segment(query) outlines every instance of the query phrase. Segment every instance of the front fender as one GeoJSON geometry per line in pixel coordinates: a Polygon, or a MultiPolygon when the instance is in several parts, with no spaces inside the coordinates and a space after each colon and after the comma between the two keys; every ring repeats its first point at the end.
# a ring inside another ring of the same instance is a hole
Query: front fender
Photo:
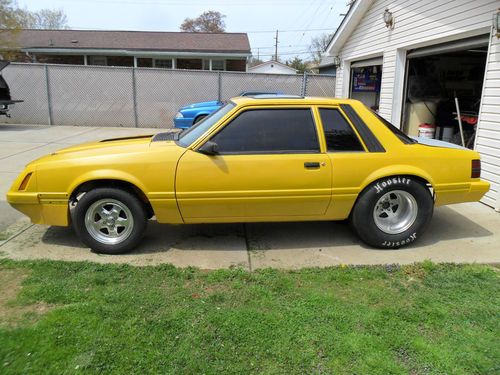
{"type": "Polygon", "coordinates": [[[85,173],[72,181],[67,192],[69,196],[77,187],[87,182],[98,180],[116,180],[130,183],[140,189],[146,195],[148,191],[142,182],[138,178],[131,174],[121,170],[111,169],[100,169],[98,170],[93,170],[85,173]]]}

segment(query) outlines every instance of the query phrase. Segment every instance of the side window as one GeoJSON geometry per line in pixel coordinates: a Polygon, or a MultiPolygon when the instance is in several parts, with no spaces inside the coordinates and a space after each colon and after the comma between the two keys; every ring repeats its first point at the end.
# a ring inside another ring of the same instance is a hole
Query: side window
{"type": "Polygon", "coordinates": [[[364,151],[364,149],[356,134],[350,125],[338,109],[331,109],[321,108],[319,109],[325,135],[327,147],[327,151],[364,151]]]}
{"type": "Polygon", "coordinates": [[[264,109],[248,110],[240,114],[210,140],[217,142],[220,154],[261,153],[319,153],[319,144],[311,109],[307,108],[298,108],[296,109],[264,109]]]}

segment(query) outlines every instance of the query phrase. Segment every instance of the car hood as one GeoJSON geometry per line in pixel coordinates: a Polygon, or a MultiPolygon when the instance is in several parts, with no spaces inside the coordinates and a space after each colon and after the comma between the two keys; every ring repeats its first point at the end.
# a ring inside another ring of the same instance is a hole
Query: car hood
{"type": "Polygon", "coordinates": [[[123,149],[134,146],[135,147],[142,145],[145,146],[149,144],[153,135],[145,135],[141,136],[137,136],[117,138],[107,139],[99,141],[93,142],[89,142],[76,145],[61,149],[53,153],[52,155],[58,155],[83,151],[97,150],[101,151],[116,149],[118,148],[123,149]]]}
{"type": "Polygon", "coordinates": [[[217,106],[221,106],[222,104],[222,102],[218,101],[208,101],[204,102],[201,102],[195,103],[182,107],[181,110],[196,108],[211,107],[217,106]]]}
{"type": "Polygon", "coordinates": [[[152,135],[144,135],[142,136],[136,136],[119,138],[107,139],[99,141],[83,143],[58,150],[48,155],[42,157],[31,162],[29,165],[38,164],[43,162],[58,161],[65,159],[72,159],[88,157],[99,157],[111,155],[128,154],[147,151],[151,142],[152,135]]]}

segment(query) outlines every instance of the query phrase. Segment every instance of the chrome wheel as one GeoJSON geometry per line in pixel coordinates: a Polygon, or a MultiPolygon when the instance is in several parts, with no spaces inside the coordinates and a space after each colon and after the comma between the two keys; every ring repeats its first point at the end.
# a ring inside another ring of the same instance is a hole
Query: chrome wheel
{"type": "Polygon", "coordinates": [[[382,231],[388,234],[399,234],[409,229],[416,220],[418,212],[418,205],[412,194],[402,190],[395,190],[385,194],[377,200],[373,213],[374,221],[377,227],[382,231]]]}
{"type": "Polygon", "coordinates": [[[102,199],[93,203],[87,210],[85,217],[85,226],[89,234],[97,241],[104,244],[111,245],[122,242],[128,238],[133,231],[134,223],[133,217],[129,208],[120,201],[112,199],[102,199]]]}

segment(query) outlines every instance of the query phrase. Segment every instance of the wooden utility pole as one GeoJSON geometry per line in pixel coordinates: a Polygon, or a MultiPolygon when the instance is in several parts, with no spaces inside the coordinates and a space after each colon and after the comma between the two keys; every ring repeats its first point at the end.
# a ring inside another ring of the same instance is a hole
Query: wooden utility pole
{"type": "Polygon", "coordinates": [[[274,60],[277,61],[278,61],[278,34],[279,34],[278,30],[276,30],[275,43],[275,51],[274,60]]]}

